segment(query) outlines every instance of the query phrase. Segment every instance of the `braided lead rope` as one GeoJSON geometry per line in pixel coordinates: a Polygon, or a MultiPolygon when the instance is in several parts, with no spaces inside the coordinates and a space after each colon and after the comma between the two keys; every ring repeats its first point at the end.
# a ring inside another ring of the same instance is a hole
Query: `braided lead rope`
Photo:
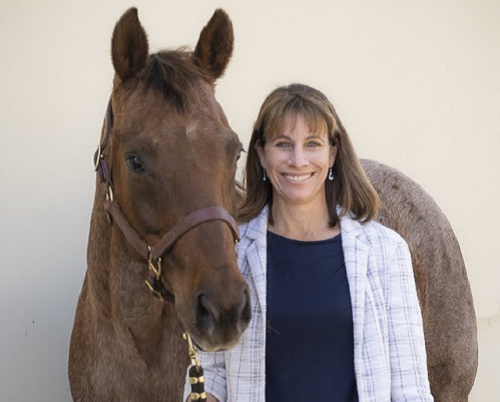
{"type": "Polygon", "coordinates": [[[204,389],[204,373],[200,363],[196,347],[194,345],[191,340],[189,333],[185,332],[183,335],[184,339],[186,339],[188,343],[189,349],[189,354],[191,362],[191,366],[189,369],[189,382],[191,386],[191,390],[190,397],[192,401],[207,402],[207,395],[204,389]]]}

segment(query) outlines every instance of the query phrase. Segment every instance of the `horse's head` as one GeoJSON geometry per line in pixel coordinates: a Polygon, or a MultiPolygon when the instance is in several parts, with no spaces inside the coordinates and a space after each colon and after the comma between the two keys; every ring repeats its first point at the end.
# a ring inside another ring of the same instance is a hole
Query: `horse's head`
{"type": "MultiPolygon", "coordinates": [[[[146,33],[139,22],[136,9],[129,9],[116,24],[112,40],[112,58],[115,71],[114,88],[112,98],[113,124],[110,136],[110,163],[112,170],[114,197],[130,225],[148,245],[155,246],[173,226],[194,211],[208,207],[219,207],[235,214],[235,171],[241,145],[214,96],[214,82],[222,75],[231,56],[233,47],[232,23],[224,11],[218,9],[201,33],[195,52],[179,51],[167,51],[149,55],[146,33]]],[[[234,235],[228,223],[222,220],[211,220],[200,223],[181,235],[161,257],[163,266],[161,278],[166,288],[174,293],[178,316],[197,344],[204,350],[215,350],[233,347],[250,320],[250,303],[248,289],[237,268],[234,235]]],[[[132,258],[143,259],[132,247],[127,248],[132,258]]]]}

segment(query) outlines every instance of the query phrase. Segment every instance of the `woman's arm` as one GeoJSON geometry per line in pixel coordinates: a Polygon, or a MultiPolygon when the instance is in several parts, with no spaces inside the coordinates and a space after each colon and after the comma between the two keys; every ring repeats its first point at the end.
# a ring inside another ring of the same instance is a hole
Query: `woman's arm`
{"type": "Polygon", "coordinates": [[[401,401],[410,402],[432,402],[433,398],[430,392],[422,317],[417,294],[410,252],[405,240],[401,239],[397,242],[389,269],[388,279],[389,283],[388,305],[389,345],[391,372],[391,400],[395,402],[401,401]]]}

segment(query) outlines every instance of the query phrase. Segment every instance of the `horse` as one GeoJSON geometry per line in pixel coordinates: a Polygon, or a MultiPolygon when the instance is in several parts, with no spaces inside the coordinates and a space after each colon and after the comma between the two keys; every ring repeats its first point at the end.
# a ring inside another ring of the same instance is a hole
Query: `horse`
{"type": "Polygon", "coordinates": [[[380,196],[381,206],[377,220],[384,225],[398,232],[408,244],[411,252],[415,280],[423,318],[430,386],[435,402],[467,402],[475,379],[478,363],[477,325],[472,296],[465,265],[458,241],[447,218],[435,202],[421,186],[395,169],[375,161],[361,160],[362,166],[380,196]]]}
{"type": "Polygon", "coordinates": [[[150,55],[146,33],[138,18],[137,8],[126,11],[114,27],[111,45],[112,62],[115,72],[112,94],[99,145],[94,160],[98,175],[87,250],[87,269],[78,301],[70,343],[68,370],[71,394],[75,401],[157,401],[181,401],[188,359],[188,345],[181,336],[186,329],[199,349],[212,351],[234,348],[251,317],[251,311],[248,288],[237,267],[235,243],[238,239],[238,228],[234,219],[237,197],[235,180],[236,166],[242,146],[214,95],[214,82],[223,75],[233,51],[233,30],[231,21],[223,10],[217,10],[201,32],[194,52],[183,49],[164,51],[150,55]],[[175,305],[163,301],[175,301],[175,305]]]}

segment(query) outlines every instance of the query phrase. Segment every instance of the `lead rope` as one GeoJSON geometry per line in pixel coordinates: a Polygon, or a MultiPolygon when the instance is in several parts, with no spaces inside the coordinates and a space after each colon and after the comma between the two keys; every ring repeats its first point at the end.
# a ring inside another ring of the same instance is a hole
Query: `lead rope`
{"type": "Polygon", "coordinates": [[[191,386],[191,390],[190,397],[192,401],[207,402],[207,395],[204,389],[204,375],[203,370],[201,366],[196,347],[194,345],[191,340],[189,333],[185,332],[182,337],[188,342],[189,350],[189,354],[191,362],[191,366],[189,369],[189,382],[191,386]]]}

